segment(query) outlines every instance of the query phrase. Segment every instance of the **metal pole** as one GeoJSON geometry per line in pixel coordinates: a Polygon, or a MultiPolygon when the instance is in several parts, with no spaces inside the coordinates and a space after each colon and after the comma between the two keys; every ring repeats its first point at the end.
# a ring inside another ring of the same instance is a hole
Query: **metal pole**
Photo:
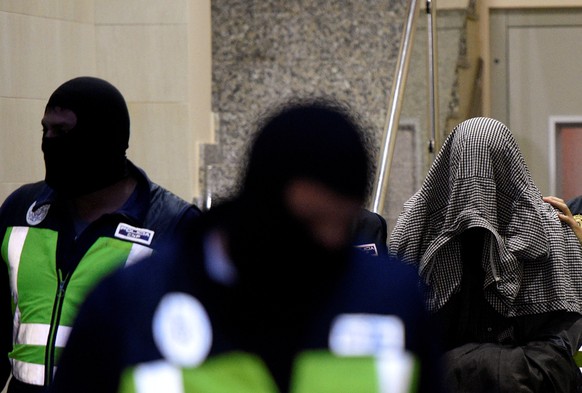
{"type": "Polygon", "coordinates": [[[381,213],[383,208],[388,186],[388,176],[393,156],[398,128],[402,102],[406,81],[408,74],[408,70],[416,26],[417,17],[419,12],[419,0],[411,0],[409,4],[408,15],[405,25],[401,41],[396,70],[394,75],[383,138],[383,144],[380,155],[380,161],[375,180],[371,210],[377,213],[381,213]]]}
{"type": "Polygon", "coordinates": [[[428,152],[433,160],[440,147],[441,142],[438,127],[439,121],[438,98],[438,67],[437,44],[436,17],[436,0],[426,0],[427,25],[428,39],[427,44],[428,50],[427,54],[428,62],[428,90],[429,94],[428,122],[430,134],[428,146],[428,152]]]}

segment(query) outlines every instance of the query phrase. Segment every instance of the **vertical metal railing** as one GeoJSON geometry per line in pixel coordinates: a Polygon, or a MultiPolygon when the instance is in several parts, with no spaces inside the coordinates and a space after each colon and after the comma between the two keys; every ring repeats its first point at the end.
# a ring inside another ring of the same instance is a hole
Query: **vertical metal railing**
{"type": "Polygon", "coordinates": [[[384,131],[383,142],[380,153],[380,159],[377,171],[374,185],[372,205],[371,210],[378,213],[382,212],[387,190],[388,176],[392,161],[395,145],[404,91],[405,86],[408,75],[408,71],[419,9],[419,0],[411,0],[408,6],[408,16],[403,31],[397,63],[390,96],[386,120],[384,131]]]}
{"type": "MultiPolygon", "coordinates": [[[[411,0],[408,6],[407,19],[404,26],[396,68],[391,91],[378,167],[374,184],[373,197],[370,210],[382,214],[387,192],[389,175],[395,148],[403,97],[407,79],[417,20],[419,14],[420,0],[411,0]]],[[[435,0],[426,0],[426,10],[428,18],[428,57],[429,111],[428,122],[430,131],[429,146],[429,154],[436,153],[440,145],[437,126],[438,122],[438,102],[436,44],[436,26],[435,19],[436,9],[435,0]]]]}
{"type": "Polygon", "coordinates": [[[436,32],[436,0],[426,0],[427,28],[428,37],[427,38],[427,53],[428,75],[428,122],[427,122],[430,135],[429,141],[428,152],[433,158],[440,148],[441,143],[438,125],[439,124],[438,97],[438,62],[436,32]]]}

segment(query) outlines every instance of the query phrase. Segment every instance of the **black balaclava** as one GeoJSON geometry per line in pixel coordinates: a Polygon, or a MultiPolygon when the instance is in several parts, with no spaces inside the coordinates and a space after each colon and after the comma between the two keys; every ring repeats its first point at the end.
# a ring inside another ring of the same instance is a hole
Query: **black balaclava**
{"type": "Polygon", "coordinates": [[[45,109],[59,107],[68,109],[74,112],[77,118],[75,127],[62,136],[48,138],[43,136],[42,145],[46,171],[45,180],[48,185],[60,193],[72,197],[78,196],[93,192],[113,184],[127,175],[127,162],[125,153],[128,146],[130,122],[127,106],[121,93],[107,81],[92,77],[78,77],[62,84],[50,97],[45,109]]]}
{"type": "Polygon", "coordinates": [[[236,318],[232,334],[237,335],[266,360],[281,389],[285,392],[292,361],[308,319],[312,318],[346,266],[351,245],[339,250],[329,250],[314,240],[307,227],[290,213],[285,203],[284,192],[292,180],[305,179],[316,181],[341,195],[363,201],[367,190],[369,161],[359,127],[345,111],[334,105],[317,102],[291,104],[266,120],[257,133],[252,146],[239,193],[232,206],[223,213],[228,240],[229,254],[238,271],[239,282],[233,289],[233,295],[220,306],[228,318],[236,318]]]}
{"type": "Polygon", "coordinates": [[[360,128],[345,109],[336,104],[317,101],[313,103],[300,103],[291,105],[265,121],[256,135],[250,152],[245,175],[241,187],[241,193],[256,198],[266,195],[270,198],[281,199],[279,194],[290,180],[301,178],[314,180],[330,188],[339,194],[360,199],[364,199],[367,189],[369,163],[360,128]]]}
{"type": "MultiPolygon", "coordinates": [[[[312,253],[327,253],[323,246],[316,244],[309,231],[288,210],[285,199],[285,192],[292,181],[300,179],[315,181],[341,195],[363,201],[367,190],[369,162],[367,152],[363,142],[360,130],[353,119],[337,105],[317,101],[289,105],[265,121],[255,136],[240,189],[238,201],[245,208],[241,209],[243,217],[240,224],[247,228],[232,234],[234,250],[236,256],[243,256],[238,263],[244,264],[249,256],[249,265],[240,268],[254,270],[258,267],[256,259],[266,256],[263,251],[272,246],[278,258],[282,258],[281,251],[287,248],[285,255],[297,254],[297,258],[308,251],[312,253]],[[239,236],[242,241],[238,245],[239,236]]],[[[323,262],[303,258],[294,261],[288,266],[278,263],[276,269],[290,269],[289,274],[294,274],[303,268],[314,269],[323,262]]],[[[260,266],[254,277],[273,267],[272,263],[265,261],[269,266],[260,266]]]]}

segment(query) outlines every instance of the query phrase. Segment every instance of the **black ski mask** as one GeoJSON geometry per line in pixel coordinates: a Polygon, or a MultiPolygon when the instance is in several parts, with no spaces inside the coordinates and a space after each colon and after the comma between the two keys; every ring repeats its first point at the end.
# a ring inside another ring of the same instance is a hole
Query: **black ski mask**
{"type": "MultiPolygon", "coordinates": [[[[304,281],[306,272],[318,281],[318,275],[313,272],[321,269],[324,275],[330,272],[328,264],[338,264],[338,254],[352,248],[348,243],[343,250],[327,250],[310,236],[307,227],[290,212],[284,195],[291,181],[302,179],[314,181],[344,196],[363,201],[367,190],[369,163],[367,153],[359,126],[348,114],[346,110],[333,103],[316,101],[290,104],[266,120],[255,136],[249,156],[238,199],[242,205],[240,223],[242,227],[231,233],[231,245],[242,273],[248,268],[254,280],[266,275],[265,283],[279,274],[293,282],[293,275],[300,275],[304,281]],[[274,257],[278,263],[272,264],[274,257]]],[[[279,288],[284,287],[280,281],[274,285],[279,288]]]]}
{"type": "Polygon", "coordinates": [[[126,153],[129,137],[129,113],[124,99],[120,92],[110,83],[94,77],[79,77],[64,83],[51,95],[45,109],[59,107],[68,109],[74,112],[77,118],[76,126],[62,136],[54,137],[43,137],[42,144],[46,171],[45,180],[48,185],[59,193],[72,197],[86,194],[96,191],[112,184],[127,176],[127,164],[126,153]]]}

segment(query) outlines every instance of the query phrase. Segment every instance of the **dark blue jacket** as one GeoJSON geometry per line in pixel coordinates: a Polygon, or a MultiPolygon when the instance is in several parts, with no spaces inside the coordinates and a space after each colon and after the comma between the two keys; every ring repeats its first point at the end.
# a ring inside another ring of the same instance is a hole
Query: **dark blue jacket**
{"type": "MultiPolygon", "coordinates": [[[[99,237],[115,237],[120,223],[139,228],[146,228],[148,237],[153,234],[147,247],[155,250],[161,245],[182,233],[189,222],[200,214],[198,208],[186,202],[175,195],[149,180],[142,170],[129,163],[129,171],[137,180],[136,190],[122,208],[116,212],[102,217],[90,225],[76,241],[72,221],[65,206],[54,191],[43,181],[22,186],[8,197],[0,209],[0,239],[4,239],[7,228],[18,226],[27,227],[46,228],[58,232],[58,244],[56,254],[57,265],[53,268],[72,272],[80,259],[99,237]]],[[[11,292],[6,260],[0,262],[0,314],[2,321],[0,348],[2,359],[0,363],[0,385],[6,381],[11,369],[7,355],[12,349],[12,319],[11,292]]],[[[32,385],[26,385],[32,392],[36,388],[32,385]]]]}
{"type": "MultiPolygon", "coordinates": [[[[363,253],[355,252],[347,265],[338,270],[326,288],[311,288],[312,298],[302,298],[303,303],[286,309],[260,293],[237,292],[237,284],[231,281],[227,272],[210,268],[214,261],[206,252],[206,239],[210,231],[195,229],[186,251],[176,252],[176,247],[160,253],[154,258],[118,272],[104,281],[88,299],[81,311],[61,360],[52,388],[52,392],[116,392],[122,372],[133,366],[165,358],[167,354],[160,347],[159,329],[155,327],[161,302],[170,294],[183,294],[198,301],[207,312],[212,331],[212,341],[207,360],[229,353],[254,354],[263,360],[272,373],[273,379],[283,392],[288,383],[291,364],[301,352],[311,350],[328,350],[330,329],[339,315],[394,315],[404,323],[406,349],[421,363],[419,392],[439,392],[438,339],[435,331],[425,312],[416,274],[412,269],[386,256],[371,257],[363,253]],[[286,323],[280,323],[274,319],[284,319],[286,323]]],[[[183,331],[186,336],[199,337],[203,331],[183,331]]],[[[309,290],[298,283],[296,290],[300,292],[309,290]]]]}

